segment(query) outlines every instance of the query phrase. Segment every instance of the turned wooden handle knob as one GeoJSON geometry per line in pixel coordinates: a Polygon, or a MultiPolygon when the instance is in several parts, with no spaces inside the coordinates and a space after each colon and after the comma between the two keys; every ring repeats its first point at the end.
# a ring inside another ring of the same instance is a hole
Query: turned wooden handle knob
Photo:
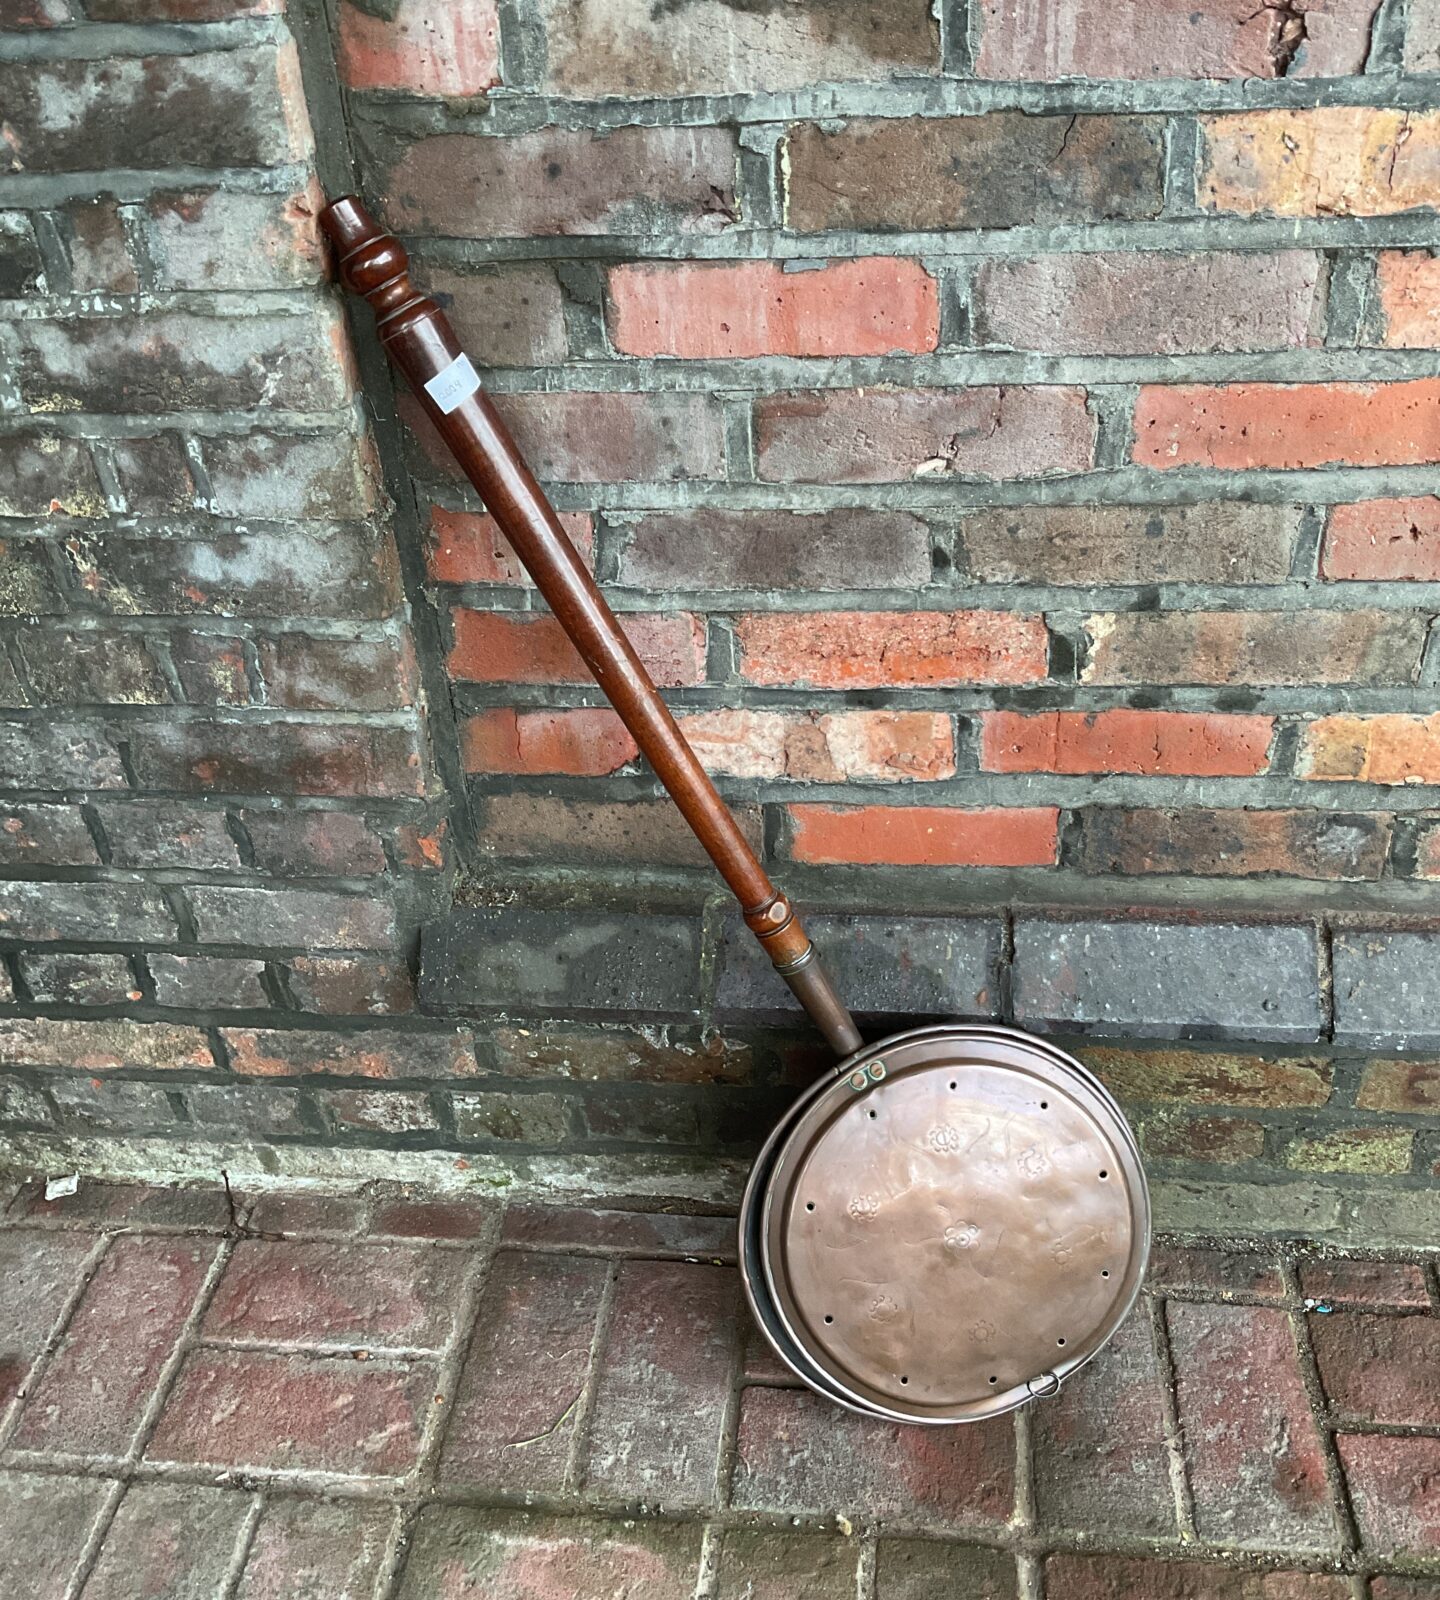
{"type": "Polygon", "coordinates": [[[410,279],[408,254],[397,237],[385,230],[356,196],[343,196],[326,206],[319,215],[320,225],[335,246],[340,280],[346,289],[367,299],[381,323],[424,299],[410,279]]]}

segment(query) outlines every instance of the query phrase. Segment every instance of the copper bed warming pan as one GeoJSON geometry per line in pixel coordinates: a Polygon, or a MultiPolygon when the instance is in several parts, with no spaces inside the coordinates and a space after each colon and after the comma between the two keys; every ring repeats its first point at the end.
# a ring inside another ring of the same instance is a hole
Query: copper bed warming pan
{"type": "Polygon", "coordinates": [[[748,1180],[740,1216],[741,1270],[752,1311],[777,1353],[812,1389],[855,1411],[901,1422],[944,1424],[989,1417],[1051,1392],[1114,1334],[1138,1295],[1149,1249],[1149,1195],[1134,1138],[1114,1100],[1081,1064],[1049,1043],[999,1025],[921,1027],[866,1046],[787,900],[775,888],[680,731],[492,406],[440,307],[411,284],[405,250],[352,196],[329,204],[319,219],[336,248],[342,281],[375,308],[378,335],[632,735],[740,902],[746,924],[841,1060],[801,1097],[769,1137],[748,1180]]]}

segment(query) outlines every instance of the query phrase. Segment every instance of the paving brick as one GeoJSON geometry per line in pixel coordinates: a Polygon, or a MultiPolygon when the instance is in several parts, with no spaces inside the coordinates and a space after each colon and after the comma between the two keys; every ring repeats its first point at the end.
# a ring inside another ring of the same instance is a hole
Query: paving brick
{"type": "Polygon", "coordinates": [[[5,1076],[0,1078],[0,1119],[48,1125],[54,1123],[50,1108],[44,1097],[38,1090],[19,1078],[5,1076]]]}
{"type": "Polygon", "coordinates": [[[952,1526],[982,1522],[1003,1523],[1011,1515],[1013,1492],[1013,1425],[1008,1417],[956,1428],[901,1427],[837,1409],[829,1401],[802,1389],[747,1388],[742,1397],[732,1502],[739,1508],[828,1517],[864,1506],[870,1516],[888,1523],[952,1526]]]}
{"type": "Polygon", "coordinates": [[[141,1184],[106,1183],[82,1179],[77,1194],[46,1202],[41,1183],[25,1187],[6,1214],[6,1221],[93,1230],[127,1227],[138,1229],[178,1229],[190,1232],[222,1233],[233,1221],[221,1186],[157,1188],[141,1184]]]}
{"type": "Polygon", "coordinates": [[[1015,931],[1015,1000],[1017,1020],[1023,1025],[1081,1025],[1085,1031],[1123,1033],[1140,1037],[1237,1035],[1254,1040],[1318,1039],[1321,1027],[1315,930],[1302,926],[1021,920],[1015,931]]]}
{"type": "MultiPolygon", "coordinates": [[[[415,274],[417,285],[443,305],[463,346],[475,352],[488,368],[539,366],[564,363],[567,353],[563,295],[555,271],[545,264],[517,263],[498,268],[460,271],[426,263],[415,274]]],[[[494,527],[492,518],[434,510],[436,526],[452,520],[470,528],[482,522],[494,527]]],[[[589,517],[566,517],[566,522],[588,524],[589,517]]]]}
{"type": "Polygon", "coordinates": [[[1328,513],[1321,555],[1321,576],[1330,581],[1440,581],[1440,497],[1424,496],[1404,499],[1382,499],[1332,507],[1328,513]]]}
{"type": "Polygon", "coordinates": [[[236,1600],[303,1600],[323,1596],[325,1600],[371,1600],[384,1557],[395,1513],[386,1505],[335,1504],[295,1499],[269,1499],[262,1514],[236,1594],[236,1600]]]}
{"type": "Polygon", "coordinates": [[[102,803],[97,809],[114,864],[127,867],[231,870],[240,867],[239,849],[228,830],[224,810],[178,801],[129,801],[122,803],[102,803]]]}
{"type": "Polygon", "coordinates": [[[1429,1580],[1387,1576],[1379,1576],[1371,1580],[1369,1593],[1373,1600],[1435,1600],[1440,1591],[1440,1585],[1429,1580]]]}
{"type": "Polygon", "coordinates": [[[377,1201],[371,1220],[371,1232],[377,1235],[456,1241],[472,1241],[490,1235],[496,1214],[494,1204],[485,1201],[412,1198],[377,1201]]]}
{"type": "Polygon", "coordinates": [[[1349,930],[1337,934],[1333,943],[1336,1042],[1405,1050],[1440,1045],[1440,998],[1432,981],[1436,954],[1440,949],[1440,936],[1434,933],[1349,930]]]}
{"type": "Polygon", "coordinates": [[[19,517],[59,514],[92,519],[106,515],[106,502],[90,455],[84,441],[42,432],[8,434],[0,447],[0,459],[5,469],[0,478],[0,515],[19,517]]]}
{"type": "Polygon", "coordinates": [[[1059,1394],[1034,1412],[1035,1490],[1038,1516],[1044,1526],[1079,1529],[1104,1528],[1109,1533],[1173,1539],[1177,1533],[1175,1504],[1170,1484],[1162,1405],[1166,1379],[1153,1348],[1147,1307],[1140,1306],[1098,1356],[1065,1381],[1059,1394]]]}
{"type": "Polygon", "coordinates": [[[1376,1555],[1418,1554],[1432,1559],[1440,1548],[1440,1500],[1434,1489],[1440,1474],[1440,1438],[1363,1436],[1342,1433],[1335,1438],[1365,1550],[1376,1555]]]}
{"type": "Polygon", "coordinates": [[[79,1234],[45,1234],[13,1230],[0,1233],[0,1280],[7,1290],[0,1302],[0,1420],[4,1419],[11,1403],[23,1395],[28,1375],[50,1336],[71,1293],[77,1286],[93,1241],[79,1234]]]}
{"type": "Polygon", "coordinates": [[[84,1591],[99,1600],[191,1600],[221,1591],[251,1505],[247,1495],[200,1487],[135,1484],[125,1493],[84,1591]]]}
{"type": "Polygon", "coordinates": [[[733,1217],[689,1216],[675,1212],[606,1211],[592,1208],[551,1207],[513,1203],[506,1208],[501,1233],[502,1242],[521,1247],[590,1251],[657,1258],[674,1257],[733,1260],[736,1251],[735,1224],[733,1217]]]}
{"type": "Polygon", "coordinates": [[[724,1535],[714,1593],[717,1600],[853,1600],[856,1591],[858,1547],[852,1540],[782,1533],[752,1533],[733,1529],[724,1535]]]}
{"type": "Polygon", "coordinates": [[[699,956],[699,927],[692,918],[659,915],[519,909],[468,908],[455,911],[446,920],[426,926],[422,933],[420,991],[427,1007],[490,1006],[513,1010],[687,1011],[693,1008],[699,956]]]}
{"type": "Polygon", "coordinates": [[[70,1578],[110,1488],[103,1480],[58,1478],[13,1472],[0,1473],[0,1592],[33,1600],[67,1600],[70,1578]]]}
{"type": "Polygon", "coordinates": [[[1328,1315],[1312,1315],[1309,1319],[1312,1340],[1326,1396],[1338,1412],[1360,1420],[1381,1423],[1434,1425],[1440,1422],[1440,1318],[1428,1316],[1385,1316],[1338,1310],[1328,1315]]]}
{"type": "Polygon", "coordinates": [[[168,704],[172,696],[144,639],[130,633],[110,633],[92,629],[72,630],[22,627],[14,636],[30,682],[34,698],[40,703],[94,705],[128,704],[155,705],[168,704]]]}
{"type": "Polygon", "coordinates": [[[391,1079],[444,1079],[473,1075],[477,1070],[470,1035],[462,1030],[416,1033],[377,1029],[343,1033],[301,1030],[238,1029],[222,1029],[235,1072],[261,1077],[327,1075],[391,1079]]]}
{"type": "Polygon", "coordinates": [[[1391,1306],[1430,1309],[1430,1301],[1423,1267],[1406,1263],[1334,1258],[1301,1262],[1299,1269],[1301,1291],[1305,1296],[1327,1302],[1354,1303],[1369,1306],[1391,1306]]]}
{"type": "Polygon", "coordinates": [[[1017,1600],[1019,1589],[1014,1557],[999,1550],[937,1541],[881,1539],[876,1548],[875,1600],[935,1600],[940,1595],[958,1594],[969,1600],[1017,1600]]]}
{"type": "Polygon", "coordinates": [[[543,1596],[625,1600],[676,1600],[693,1592],[699,1560],[700,1528],[678,1524],[567,1519],[435,1506],[422,1511],[396,1600],[539,1600],[543,1596]]]}
{"type": "Polygon", "coordinates": [[[395,637],[373,640],[319,638],[297,630],[257,640],[257,658],[268,705],[303,710],[351,709],[377,712],[414,705],[414,663],[407,639],[395,637]]]}
{"type": "Polygon", "coordinates": [[[1151,1284],[1166,1288],[1197,1290],[1219,1297],[1240,1294],[1279,1297],[1283,1292],[1283,1280],[1274,1256],[1265,1252],[1247,1253],[1159,1244],[1152,1249],[1149,1274],[1151,1284]]]}
{"type": "Polygon", "coordinates": [[[483,1293],[475,1333],[449,1421],[440,1469],[446,1482],[493,1489],[555,1493],[565,1489],[578,1401],[590,1367],[595,1325],[609,1268],[599,1260],[503,1251],[495,1257],[483,1293]]]}
{"type": "Polygon", "coordinates": [[[1047,1594],[1069,1600],[1126,1600],[1143,1595],[1146,1600],[1347,1600],[1352,1591],[1345,1577],[1310,1572],[1253,1570],[1209,1564],[1118,1557],[1056,1554],[1049,1557],[1044,1567],[1047,1594]]]}
{"type": "Polygon", "coordinates": [[[145,438],[115,440],[111,445],[111,454],[128,510],[134,514],[158,515],[197,508],[197,492],[192,470],[178,435],[160,434],[145,438]]]}
{"type": "Polygon", "coordinates": [[[1327,1550],[1336,1548],[1338,1539],[1326,1479],[1321,1440],[1302,1385],[1292,1330],[1285,1312],[1272,1308],[1194,1304],[1171,1301],[1165,1307],[1176,1371],[1177,1399],[1200,1536],[1245,1547],[1327,1550]]]}
{"type": "Polygon", "coordinates": [[[1313,1138],[1294,1140],[1285,1147],[1284,1158],[1286,1165],[1299,1170],[1395,1176],[1411,1171],[1415,1138],[1413,1130],[1370,1126],[1336,1129],[1313,1138]]]}
{"type": "Polygon", "coordinates": [[[1009,227],[1152,217],[1160,213],[1163,188],[1163,123],[1158,118],[1090,116],[1076,118],[1000,111],[981,116],[945,118],[856,119],[830,129],[823,125],[800,126],[788,139],[785,221],[799,231],[849,228],[917,230],[1009,227]]]}
{"type": "MultiPolygon", "coordinates": [[[[350,432],[295,434],[256,431],[247,434],[215,436],[205,439],[204,456],[210,480],[209,508],[216,516],[280,520],[296,517],[331,520],[362,518],[378,510],[375,464],[350,432]]],[[[282,608],[293,613],[294,605],[282,608]]]]}
{"type": "Polygon", "coordinates": [[[591,1419],[587,1484],[602,1493],[669,1507],[708,1505],[712,1500],[738,1325],[740,1287],[731,1269],[684,1263],[634,1262],[621,1265],[591,1419]]]}
{"type": "Polygon", "coordinates": [[[406,1364],[383,1359],[359,1360],[348,1354],[320,1357],[202,1349],[188,1356],[145,1454],[149,1460],[231,1468],[322,1471],[356,1475],[399,1475],[409,1470],[415,1462],[426,1415],[435,1404],[435,1373],[427,1363],[406,1364]]]}
{"type": "Polygon", "coordinates": [[[246,1220],[248,1228],[254,1233],[268,1237],[322,1233],[338,1233],[352,1235],[359,1231],[368,1210],[365,1201],[351,1196],[305,1193],[274,1192],[261,1194],[255,1201],[246,1220]]]}
{"type": "Polygon", "coordinates": [[[129,1447],[165,1363],[196,1301],[215,1251],[214,1244],[177,1239],[126,1237],[117,1239],[89,1285],[55,1355],[27,1401],[13,1442],[25,1448],[120,1456],[129,1447]]]}
{"type": "Polygon", "coordinates": [[[186,700],[190,704],[212,706],[247,706],[252,698],[243,639],[239,636],[196,632],[178,632],[170,636],[170,656],[186,700]]]}

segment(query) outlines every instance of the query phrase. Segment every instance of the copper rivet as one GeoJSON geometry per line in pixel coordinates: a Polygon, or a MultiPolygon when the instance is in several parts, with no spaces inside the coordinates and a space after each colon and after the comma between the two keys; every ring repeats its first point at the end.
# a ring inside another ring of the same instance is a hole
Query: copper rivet
{"type": "Polygon", "coordinates": [[[850,1076],[849,1082],[851,1087],[856,1090],[863,1090],[866,1086],[868,1080],[863,1070],[858,1070],[850,1076]]]}

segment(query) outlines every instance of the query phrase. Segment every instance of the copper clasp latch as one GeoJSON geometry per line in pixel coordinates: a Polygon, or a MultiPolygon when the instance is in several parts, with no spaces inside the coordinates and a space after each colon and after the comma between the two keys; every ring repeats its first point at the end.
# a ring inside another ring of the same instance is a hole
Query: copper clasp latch
{"type": "Polygon", "coordinates": [[[1026,1386],[1031,1398],[1047,1398],[1056,1394],[1060,1387],[1060,1379],[1054,1372],[1046,1372],[1035,1378],[1027,1380],[1026,1386]]]}
{"type": "Polygon", "coordinates": [[[851,1089],[859,1094],[873,1085],[882,1082],[888,1074],[883,1060],[878,1060],[862,1068],[857,1068],[849,1074],[846,1081],[851,1089]]]}

